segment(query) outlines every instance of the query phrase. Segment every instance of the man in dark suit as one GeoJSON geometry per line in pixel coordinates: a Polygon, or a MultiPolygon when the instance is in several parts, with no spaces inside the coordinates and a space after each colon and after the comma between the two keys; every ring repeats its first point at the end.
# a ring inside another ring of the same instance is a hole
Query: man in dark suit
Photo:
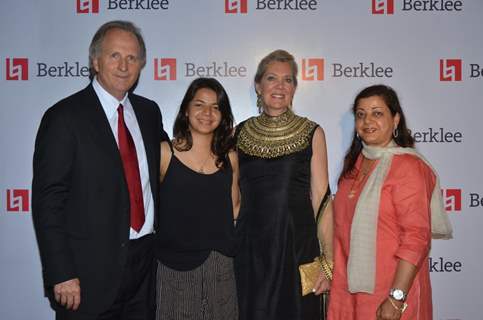
{"type": "Polygon", "coordinates": [[[89,49],[89,58],[93,81],[84,89],[58,102],[46,112],[42,119],[37,136],[33,162],[33,218],[42,264],[45,290],[58,319],[152,319],[154,311],[154,271],[152,251],[152,234],[155,230],[154,218],[158,205],[158,173],[160,154],[160,140],[165,139],[160,111],[156,103],[130,92],[138,79],[146,60],[146,51],[143,39],[138,28],[128,21],[112,21],[102,25],[94,36],[89,49]]]}

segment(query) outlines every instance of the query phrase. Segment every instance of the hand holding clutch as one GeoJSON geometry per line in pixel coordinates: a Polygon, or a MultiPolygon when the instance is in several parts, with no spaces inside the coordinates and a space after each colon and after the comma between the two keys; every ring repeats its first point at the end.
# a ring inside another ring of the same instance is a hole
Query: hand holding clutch
{"type": "Polygon", "coordinates": [[[304,296],[310,293],[312,293],[321,272],[323,272],[325,276],[329,281],[332,280],[332,263],[328,262],[324,255],[320,257],[316,257],[313,262],[300,265],[299,268],[300,276],[301,280],[302,294],[304,296]]]}

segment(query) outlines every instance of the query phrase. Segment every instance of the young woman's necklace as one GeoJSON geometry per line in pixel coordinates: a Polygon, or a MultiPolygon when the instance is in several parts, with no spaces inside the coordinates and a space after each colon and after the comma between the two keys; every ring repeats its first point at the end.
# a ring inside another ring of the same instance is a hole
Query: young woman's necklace
{"type": "Polygon", "coordinates": [[[210,158],[212,158],[212,155],[211,152],[201,164],[199,167],[200,168],[196,171],[199,173],[204,174],[205,172],[204,170],[205,166],[210,158]]]}

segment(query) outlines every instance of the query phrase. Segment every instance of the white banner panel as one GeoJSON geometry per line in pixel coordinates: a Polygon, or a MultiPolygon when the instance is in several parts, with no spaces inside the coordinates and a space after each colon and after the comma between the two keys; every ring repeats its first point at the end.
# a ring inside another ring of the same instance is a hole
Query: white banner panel
{"type": "Polygon", "coordinates": [[[0,301],[1,318],[6,320],[29,319],[53,319],[53,314],[43,296],[40,262],[30,214],[33,145],[40,118],[47,108],[62,98],[88,85],[88,46],[95,31],[104,22],[115,19],[131,20],[142,29],[147,46],[147,62],[135,92],[157,101],[162,110],[165,126],[170,134],[176,112],[189,82],[199,76],[216,77],[225,87],[231,100],[237,123],[257,113],[253,80],[258,61],[273,49],[283,48],[294,54],[299,64],[299,84],[294,103],[295,111],[316,121],[325,129],[328,145],[331,187],[335,190],[342,159],[351,137],[353,122],[350,107],[356,93],[365,86],[378,83],[389,84],[398,92],[419,149],[439,171],[448,212],[455,229],[455,239],[451,241],[435,241],[431,254],[431,272],[434,300],[434,320],[482,320],[479,299],[483,281],[480,272],[483,261],[479,227],[483,226],[483,180],[481,140],[483,69],[483,0],[208,0],[200,1],[175,0],[2,0],[0,4],[0,116],[2,162],[0,178],[0,282],[3,288],[0,301]]]}

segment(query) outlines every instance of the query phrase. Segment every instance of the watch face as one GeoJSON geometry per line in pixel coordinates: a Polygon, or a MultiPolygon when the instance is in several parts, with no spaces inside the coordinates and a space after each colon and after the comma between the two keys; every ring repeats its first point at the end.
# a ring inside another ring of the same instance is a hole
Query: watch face
{"type": "Polygon", "coordinates": [[[404,297],[404,293],[403,291],[399,289],[396,289],[392,291],[392,297],[397,300],[402,300],[404,297]]]}

